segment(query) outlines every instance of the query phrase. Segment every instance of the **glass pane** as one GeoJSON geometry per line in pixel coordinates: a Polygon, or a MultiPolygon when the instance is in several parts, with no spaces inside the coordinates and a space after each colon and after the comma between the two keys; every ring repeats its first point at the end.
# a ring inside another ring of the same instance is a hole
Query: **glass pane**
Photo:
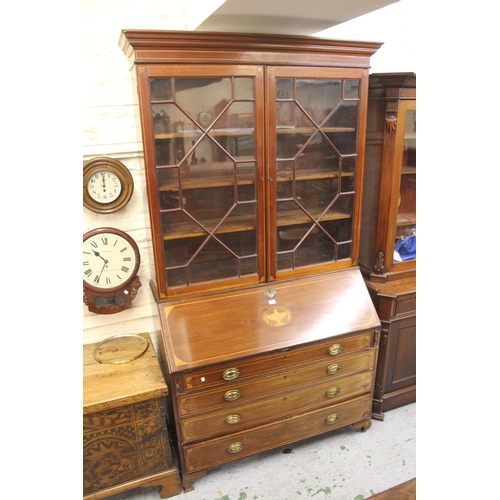
{"type": "Polygon", "coordinates": [[[247,78],[242,77],[238,78],[234,78],[234,96],[236,100],[253,100],[255,96],[254,95],[254,87],[252,78],[247,78]]]}
{"type": "Polygon", "coordinates": [[[303,107],[309,110],[317,124],[321,124],[327,116],[338,108],[342,102],[342,80],[338,79],[334,80],[302,80],[298,79],[296,83],[297,88],[296,97],[298,103],[303,107]]]}
{"type": "Polygon", "coordinates": [[[394,261],[398,262],[416,259],[416,109],[406,111],[404,142],[402,164],[402,169],[398,210],[396,234],[396,240],[394,256],[394,261]]]}
{"type": "Polygon", "coordinates": [[[238,258],[226,248],[216,238],[211,237],[206,242],[206,244],[199,248],[198,252],[194,257],[188,268],[188,274],[189,284],[202,283],[200,282],[212,281],[223,278],[228,278],[238,276],[238,258]]]}
{"type": "MultiPolygon", "coordinates": [[[[220,109],[221,102],[230,102],[231,98],[231,78],[218,78],[214,79],[208,78],[177,78],[174,80],[175,90],[175,101],[190,117],[193,121],[202,119],[208,115],[215,119],[214,112],[220,109]],[[200,117],[200,113],[207,114],[200,117]]],[[[200,125],[205,126],[202,122],[200,125]]]]}
{"type": "Polygon", "coordinates": [[[172,99],[172,83],[170,78],[166,78],[164,79],[151,79],[150,81],[151,101],[164,101],[172,99]]]}
{"type": "Polygon", "coordinates": [[[350,80],[346,79],[348,80],[344,80],[344,95],[345,99],[359,99],[359,80],[350,80]]]}
{"type": "Polygon", "coordinates": [[[183,287],[207,281],[242,277],[257,272],[257,212],[255,126],[255,91],[253,78],[171,78],[151,80],[151,109],[153,120],[158,188],[158,204],[164,242],[163,246],[167,287],[183,287]]]}
{"type": "Polygon", "coordinates": [[[233,158],[246,160],[255,158],[254,119],[253,102],[233,102],[225,107],[209,133],[219,147],[218,154],[221,155],[225,154],[233,158]]]}
{"type": "Polygon", "coordinates": [[[285,99],[293,99],[293,91],[294,79],[276,79],[276,100],[285,99]]]}
{"type": "Polygon", "coordinates": [[[237,202],[252,201],[256,201],[257,192],[255,191],[256,167],[255,163],[242,163],[236,165],[237,171],[237,202]]]}
{"type": "Polygon", "coordinates": [[[359,80],[327,79],[278,79],[276,97],[276,177],[277,249],[276,264],[278,270],[291,270],[306,266],[334,262],[352,257],[352,217],[355,193],[355,170],[357,159],[357,126],[359,107],[359,80]]]}

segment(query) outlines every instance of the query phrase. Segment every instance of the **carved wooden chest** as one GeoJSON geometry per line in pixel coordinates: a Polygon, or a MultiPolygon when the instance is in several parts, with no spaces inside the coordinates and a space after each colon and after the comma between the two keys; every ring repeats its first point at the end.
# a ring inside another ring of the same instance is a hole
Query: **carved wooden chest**
{"type": "Polygon", "coordinates": [[[83,351],[84,396],[83,401],[83,487],[84,499],[98,499],[141,486],[161,486],[160,497],[165,498],[181,493],[179,474],[172,457],[166,423],[164,398],[168,393],[149,334],[117,336],[109,339],[104,343],[85,345],[83,351]]]}

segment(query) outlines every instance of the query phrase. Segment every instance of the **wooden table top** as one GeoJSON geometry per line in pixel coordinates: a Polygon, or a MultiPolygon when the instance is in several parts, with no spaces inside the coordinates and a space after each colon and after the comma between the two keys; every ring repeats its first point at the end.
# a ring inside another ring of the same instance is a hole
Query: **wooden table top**
{"type": "Polygon", "coordinates": [[[142,333],[131,336],[114,336],[105,344],[101,343],[83,345],[83,413],[91,413],[146,400],[168,394],[168,390],[160,368],[154,348],[149,333],[142,333]],[[112,362],[98,362],[94,356],[96,347],[100,344],[102,348],[96,351],[97,358],[112,362]],[[113,364],[137,357],[143,350],[144,353],[131,361],[120,364],[113,364]],[[147,350],[141,347],[146,345],[147,341],[147,350]]]}

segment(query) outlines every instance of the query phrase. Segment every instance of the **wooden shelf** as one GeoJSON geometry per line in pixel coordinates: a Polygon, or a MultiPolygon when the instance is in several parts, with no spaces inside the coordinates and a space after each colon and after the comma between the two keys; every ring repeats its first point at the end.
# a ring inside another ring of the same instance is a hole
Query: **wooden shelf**
{"type": "MultiPolygon", "coordinates": [[[[180,223],[170,224],[168,227],[168,234],[164,234],[163,238],[165,241],[206,236],[209,234],[201,228],[193,229],[195,223],[191,222],[186,223],[180,223]]],[[[249,231],[254,230],[256,225],[255,216],[251,215],[246,216],[237,216],[226,219],[220,228],[216,232],[216,234],[223,234],[237,232],[249,231]]],[[[220,219],[199,220],[205,227],[213,227],[220,222],[220,219]]]]}
{"type": "MultiPolygon", "coordinates": [[[[183,176],[182,184],[183,190],[206,188],[213,188],[230,186],[234,186],[234,176],[221,173],[215,173],[209,176],[207,173],[211,168],[209,165],[202,174],[202,172],[185,174],[183,176]]],[[[322,169],[308,169],[306,170],[300,170],[295,176],[295,181],[305,181],[317,179],[330,179],[339,177],[338,171],[326,171],[322,169]]],[[[239,174],[237,186],[255,184],[255,175],[253,174],[239,174]]],[[[171,180],[173,181],[164,182],[159,185],[159,191],[178,191],[178,180],[171,180]]],[[[292,171],[282,171],[277,174],[277,182],[288,182],[292,181],[293,175],[292,171]]],[[[355,175],[351,172],[342,172],[341,177],[352,177],[355,175]]],[[[228,169],[233,167],[231,164],[228,169]]]]}
{"type": "MultiPolygon", "coordinates": [[[[310,134],[317,130],[319,129],[314,126],[304,127],[285,127],[287,126],[280,127],[278,126],[276,130],[277,134],[310,134]]],[[[325,133],[336,133],[355,132],[357,128],[353,127],[322,127],[318,130],[320,130],[325,133]]]]}
{"type": "MultiPolygon", "coordinates": [[[[319,169],[310,168],[306,170],[300,169],[298,173],[296,171],[295,180],[303,180],[326,179],[336,178],[339,177],[338,171],[319,169]]],[[[277,177],[277,182],[287,182],[292,181],[293,176],[293,172],[287,170],[278,172],[277,177]]],[[[351,172],[342,172],[341,177],[352,177],[355,175],[351,172]]]]}
{"type": "Polygon", "coordinates": [[[414,166],[404,166],[403,165],[401,174],[404,175],[408,175],[415,174],[416,176],[416,167],[414,166]]]}
{"type": "MultiPolygon", "coordinates": [[[[254,230],[256,225],[254,215],[236,216],[226,219],[222,225],[214,234],[221,234],[234,233],[254,230]]],[[[194,222],[178,223],[168,225],[168,234],[163,234],[163,240],[166,241],[205,236],[209,233],[200,228],[193,230],[194,222]]],[[[277,227],[283,227],[312,222],[302,210],[297,210],[287,210],[286,212],[277,214],[277,227]]],[[[335,211],[326,213],[322,220],[325,221],[347,219],[351,218],[351,214],[335,211]]],[[[220,219],[208,219],[198,221],[206,227],[215,227],[220,221],[220,219]]],[[[308,210],[312,217],[316,219],[321,215],[321,209],[308,210]]]]}
{"type": "MultiPolygon", "coordinates": [[[[277,226],[280,227],[301,224],[311,222],[311,219],[301,210],[288,210],[281,213],[277,212],[277,226]]],[[[330,211],[324,215],[321,221],[328,221],[346,219],[351,218],[351,214],[344,213],[339,211],[330,211]]],[[[310,215],[315,219],[319,218],[322,212],[322,208],[317,208],[313,210],[309,210],[310,215]]]]}
{"type": "Polygon", "coordinates": [[[206,134],[215,137],[232,137],[249,136],[254,134],[254,128],[223,128],[221,129],[209,129],[207,132],[201,129],[191,130],[184,130],[180,132],[176,132],[157,134],[154,135],[154,139],[164,139],[187,138],[192,138],[199,137],[206,134]]]}
{"type": "Polygon", "coordinates": [[[397,226],[415,225],[416,223],[416,213],[414,212],[407,212],[409,213],[404,213],[398,214],[397,219],[397,226]]]}
{"type": "MultiPolygon", "coordinates": [[[[254,128],[223,128],[221,129],[210,129],[206,131],[201,129],[193,130],[185,130],[180,132],[176,132],[157,134],[154,135],[154,139],[195,138],[205,134],[205,133],[213,137],[231,137],[248,136],[254,134],[254,128]]],[[[279,134],[311,134],[318,129],[313,126],[309,127],[278,127],[276,131],[279,134]]],[[[357,128],[353,127],[323,127],[319,129],[325,133],[338,133],[355,132],[357,128]]]]}
{"type": "MultiPolygon", "coordinates": [[[[182,186],[183,190],[223,187],[234,185],[234,176],[220,174],[216,174],[211,176],[195,175],[191,176],[187,175],[183,177],[182,186]]],[[[255,184],[255,175],[251,174],[245,174],[241,175],[238,175],[238,179],[237,186],[255,184]]],[[[177,180],[171,180],[173,181],[163,183],[158,187],[159,191],[178,191],[179,185],[177,180]]]]}

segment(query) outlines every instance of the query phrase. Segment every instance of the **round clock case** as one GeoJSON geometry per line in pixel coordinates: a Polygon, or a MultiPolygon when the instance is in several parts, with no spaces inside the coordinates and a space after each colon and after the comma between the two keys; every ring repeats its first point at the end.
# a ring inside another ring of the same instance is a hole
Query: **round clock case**
{"type": "Polygon", "coordinates": [[[86,208],[94,212],[103,214],[116,212],[125,206],[129,201],[133,193],[134,185],[133,179],[131,173],[123,163],[115,159],[99,157],[89,161],[83,166],[83,203],[86,208]]]}
{"type": "Polygon", "coordinates": [[[141,284],[137,274],[140,264],[140,255],[138,247],[133,238],[125,232],[115,228],[103,227],[86,232],[83,237],[83,279],[84,301],[91,312],[106,314],[118,312],[130,307],[132,301],[135,297],[141,284]]]}

